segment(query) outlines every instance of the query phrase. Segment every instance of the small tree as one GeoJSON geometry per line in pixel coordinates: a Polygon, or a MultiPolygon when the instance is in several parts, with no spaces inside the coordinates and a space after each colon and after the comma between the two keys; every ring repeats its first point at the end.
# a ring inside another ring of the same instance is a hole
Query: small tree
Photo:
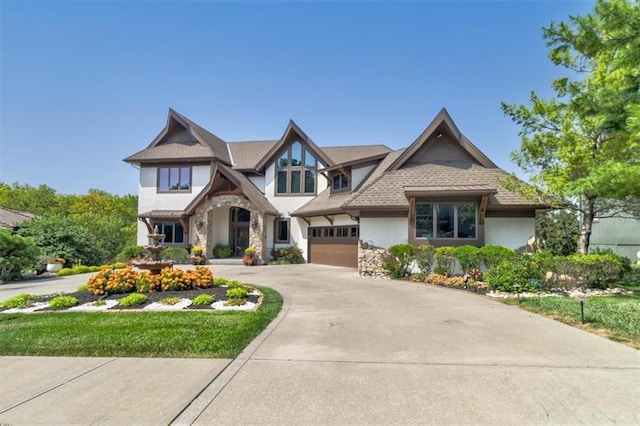
{"type": "Polygon", "coordinates": [[[536,217],[535,228],[535,235],[540,241],[540,248],[550,251],[553,255],[560,256],[565,256],[576,252],[580,229],[579,222],[574,212],[563,210],[538,214],[536,217]]]}
{"type": "Polygon", "coordinates": [[[4,229],[0,229],[0,280],[7,281],[19,278],[25,270],[35,269],[40,252],[32,239],[23,237],[18,235],[12,235],[10,231],[4,229]]]}

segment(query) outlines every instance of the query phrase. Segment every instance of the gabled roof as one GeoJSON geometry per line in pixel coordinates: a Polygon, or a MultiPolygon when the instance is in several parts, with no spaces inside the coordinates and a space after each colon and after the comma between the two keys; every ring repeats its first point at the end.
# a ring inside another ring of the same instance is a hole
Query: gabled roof
{"type": "Polygon", "coordinates": [[[462,134],[445,108],[444,107],[422,133],[389,168],[390,171],[397,170],[410,160],[434,135],[437,139],[446,133],[450,139],[454,141],[481,165],[488,168],[498,168],[496,164],[494,163],[462,134]]]}
{"type": "Polygon", "coordinates": [[[284,147],[294,139],[297,139],[296,136],[306,144],[316,157],[319,160],[326,166],[330,166],[334,165],[334,161],[329,158],[302,130],[293,120],[290,120],[281,138],[276,143],[262,158],[256,165],[255,168],[258,171],[262,171],[270,162],[275,160],[275,158],[284,147]]]}
{"type": "Polygon", "coordinates": [[[238,191],[242,193],[261,213],[265,213],[273,215],[278,215],[278,211],[245,175],[221,163],[215,163],[213,167],[211,178],[209,183],[203,189],[189,204],[184,210],[185,214],[189,216],[193,214],[200,203],[211,193],[215,191],[216,175],[219,173],[236,186],[238,191]]]}
{"type": "Polygon", "coordinates": [[[170,107],[166,126],[145,149],[124,159],[125,162],[134,163],[146,163],[169,162],[177,160],[186,161],[206,161],[214,159],[230,165],[231,161],[228,147],[224,141],[177,112],[170,107]],[[172,140],[171,136],[175,136],[182,128],[185,134],[172,140]]]}

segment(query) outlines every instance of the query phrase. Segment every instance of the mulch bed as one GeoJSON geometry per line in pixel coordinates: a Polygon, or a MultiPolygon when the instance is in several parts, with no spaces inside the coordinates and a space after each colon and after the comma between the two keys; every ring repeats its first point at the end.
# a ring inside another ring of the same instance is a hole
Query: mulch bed
{"type": "MultiPolygon", "coordinates": [[[[146,303],[129,307],[125,307],[118,304],[112,308],[108,309],[107,311],[139,310],[155,302],[159,302],[164,299],[174,297],[187,298],[192,300],[197,296],[201,294],[208,294],[213,296],[216,301],[223,301],[228,300],[226,295],[227,287],[215,286],[207,289],[199,289],[180,291],[169,291],[145,293],[148,299],[146,303]]],[[[74,292],[72,293],[64,293],[65,296],[71,296],[77,298],[78,302],[77,306],[101,300],[117,300],[131,294],[113,294],[106,296],[101,296],[93,295],[88,292],[74,292]]],[[[206,310],[213,311],[210,305],[201,305],[197,306],[191,305],[183,310],[206,310]]],[[[47,302],[60,294],[41,296],[37,301],[40,302],[47,302]]],[[[257,304],[259,300],[259,296],[254,294],[248,296],[247,300],[257,304]]],[[[60,311],[49,308],[45,308],[37,312],[60,311]]],[[[1,308],[0,311],[6,310],[1,308]]]]}

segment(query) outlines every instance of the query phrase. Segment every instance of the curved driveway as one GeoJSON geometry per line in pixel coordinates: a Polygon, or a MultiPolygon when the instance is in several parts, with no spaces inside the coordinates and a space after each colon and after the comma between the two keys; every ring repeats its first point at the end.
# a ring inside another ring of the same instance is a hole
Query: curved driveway
{"type": "MultiPolygon", "coordinates": [[[[182,410],[174,424],[556,424],[564,423],[619,424],[640,424],[640,352],[633,349],[531,313],[466,292],[396,281],[359,278],[352,269],[313,265],[250,267],[214,266],[214,274],[275,288],[286,298],[282,314],[236,359],[220,367],[199,395],[181,396],[182,410]]],[[[178,368],[180,361],[168,360],[174,368],[178,368]]],[[[138,360],[139,364],[162,360],[138,360]]],[[[144,417],[151,423],[159,423],[151,417],[144,417]]],[[[94,420],[108,423],[106,418],[94,420]]]]}

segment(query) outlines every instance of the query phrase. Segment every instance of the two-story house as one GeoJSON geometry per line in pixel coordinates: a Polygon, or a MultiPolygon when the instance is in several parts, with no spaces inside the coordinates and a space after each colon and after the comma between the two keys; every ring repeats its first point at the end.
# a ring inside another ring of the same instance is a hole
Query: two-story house
{"type": "Polygon", "coordinates": [[[147,234],[156,226],[166,235],[165,244],[187,248],[199,244],[210,257],[215,244],[229,244],[238,257],[248,245],[255,247],[261,258],[268,261],[271,248],[295,245],[301,249],[307,262],[356,267],[360,240],[384,247],[404,242],[435,245],[498,244],[516,248],[523,246],[534,233],[535,210],[546,207],[505,188],[502,181],[507,175],[461,133],[444,108],[408,148],[393,151],[384,145],[319,147],[291,120],[279,140],[226,142],[173,110],[169,112],[166,126],[147,148],[123,160],[140,168],[138,244],[146,244],[147,234]]]}

